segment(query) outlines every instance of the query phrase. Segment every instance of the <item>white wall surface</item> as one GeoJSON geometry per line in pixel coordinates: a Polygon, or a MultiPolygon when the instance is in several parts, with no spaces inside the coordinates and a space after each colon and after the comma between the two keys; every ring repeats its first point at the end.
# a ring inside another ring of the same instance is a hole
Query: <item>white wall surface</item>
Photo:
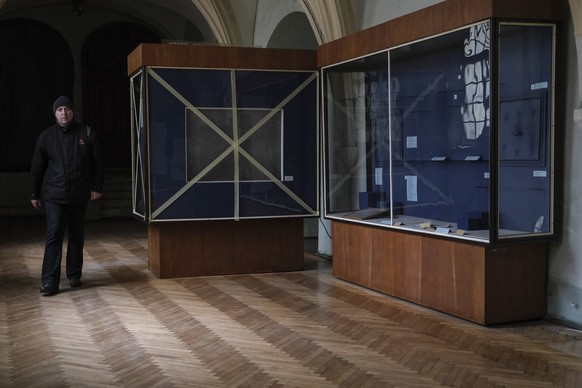
{"type": "MultiPolygon", "coordinates": [[[[581,156],[582,144],[582,115],[579,109],[580,103],[579,87],[581,80],[578,47],[581,47],[582,36],[575,36],[573,20],[569,20],[563,27],[564,37],[567,41],[566,48],[567,67],[565,79],[566,90],[558,90],[565,98],[566,106],[563,110],[565,117],[558,117],[558,124],[563,123],[564,127],[557,126],[556,131],[564,132],[564,154],[556,156],[564,159],[563,184],[564,188],[563,197],[557,200],[563,200],[563,211],[562,234],[557,242],[551,244],[549,263],[548,284],[548,315],[559,320],[571,323],[577,327],[582,327],[582,168],[581,156]]],[[[582,23],[579,19],[578,24],[582,23]]]]}

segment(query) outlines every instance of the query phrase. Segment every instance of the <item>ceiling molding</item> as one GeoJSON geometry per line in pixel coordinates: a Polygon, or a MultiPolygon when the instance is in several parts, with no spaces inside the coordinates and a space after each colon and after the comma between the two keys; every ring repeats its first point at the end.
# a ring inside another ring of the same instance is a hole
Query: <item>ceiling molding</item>
{"type": "Polygon", "coordinates": [[[313,0],[299,0],[315,33],[317,40],[320,45],[340,38],[350,33],[354,32],[353,15],[350,0],[333,0],[329,1],[313,0]]]}
{"type": "Polygon", "coordinates": [[[575,35],[579,35],[582,34],[582,0],[568,0],[572,16],[574,31],[575,35]]]}
{"type": "Polygon", "coordinates": [[[206,21],[213,32],[218,43],[223,44],[236,46],[242,44],[241,39],[241,34],[236,17],[228,0],[192,0],[193,3],[198,9],[206,21]]]}

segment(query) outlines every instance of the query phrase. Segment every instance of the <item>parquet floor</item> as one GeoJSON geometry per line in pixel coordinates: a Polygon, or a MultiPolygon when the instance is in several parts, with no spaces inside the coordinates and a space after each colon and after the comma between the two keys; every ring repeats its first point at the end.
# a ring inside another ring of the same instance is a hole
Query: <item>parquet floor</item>
{"type": "Polygon", "coordinates": [[[0,387],[408,387],[462,386],[469,387],[582,387],[582,333],[547,321],[540,321],[486,328],[376,293],[333,278],[330,261],[313,254],[315,242],[306,240],[306,271],[289,273],[226,276],[157,280],[147,269],[147,239],[145,226],[131,220],[111,220],[87,223],[85,287],[72,290],[62,281],[60,294],[45,298],[38,293],[44,228],[38,220],[0,220],[0,387]]]}

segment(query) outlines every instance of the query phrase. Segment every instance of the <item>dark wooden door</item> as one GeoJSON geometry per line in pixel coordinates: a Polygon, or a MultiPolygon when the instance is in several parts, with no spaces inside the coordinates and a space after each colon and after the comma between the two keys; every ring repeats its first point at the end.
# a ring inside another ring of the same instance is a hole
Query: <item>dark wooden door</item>
{"type": "Polygon", "coordinates": [[[117,23],[102,28],[93,33],[88,39],[83,49],[83,121],[97,131],[105,156],[105,165],[107,169],[127,169],[131,167],[131,142],[130,121],[129,78],[127,74],[127,55],[141,43],[156,43],[161,40],[156,34],[137,24],[117,23]]]}

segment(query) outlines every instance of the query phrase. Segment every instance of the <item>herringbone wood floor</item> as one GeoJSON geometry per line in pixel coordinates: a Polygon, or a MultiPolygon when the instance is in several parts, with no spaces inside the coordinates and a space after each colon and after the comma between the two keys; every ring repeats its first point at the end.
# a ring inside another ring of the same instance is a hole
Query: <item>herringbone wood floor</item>
{"type": "Polygon", "coordinates": [[[423,387],[446,386],[479,387],[582,387],[582,333],[545,321],[541,321],[486,328],[441,314],[346,283],[331,276],[331,262],[311,254],[312,241],[306,241],[306,271],[289,273],[227,276],[163,280],[155,279],[147,269],[147,239],[145,226],[131,220],[112,220],[87,223],[85,287],[72,290],[62,281],[60,295],[43,298],[38,292],[44,228],[39,220],[0,220],[0,386],[7,387],[235,387],[423,387]]]}

